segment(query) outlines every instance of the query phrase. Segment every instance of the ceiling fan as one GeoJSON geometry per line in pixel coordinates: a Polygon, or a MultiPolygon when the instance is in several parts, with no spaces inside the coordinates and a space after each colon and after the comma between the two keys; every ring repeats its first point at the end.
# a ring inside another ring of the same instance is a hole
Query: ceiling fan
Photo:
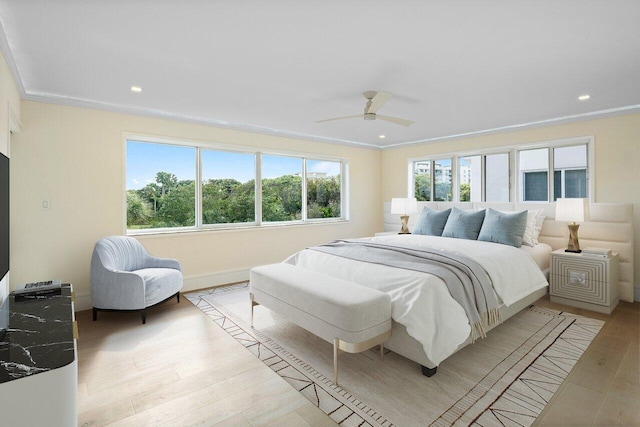
{"type": "Polygon", "coordinates": [[[364,120],[374,120],[378,119],[405,126],[409,126],[415,122],[405,119],[387,116],[377,114],[377,111],[393,96],[387,92],[365,91],[363,94],[367,101],[363,114],[341,117],[316,121],[316,123],[353,118],[364,118],[364,120]]]}

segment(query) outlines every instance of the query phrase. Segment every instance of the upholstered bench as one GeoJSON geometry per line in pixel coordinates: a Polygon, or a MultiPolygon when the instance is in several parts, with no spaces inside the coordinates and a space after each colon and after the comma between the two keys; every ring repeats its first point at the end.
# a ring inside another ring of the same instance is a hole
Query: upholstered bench
{"type": "Polygon", "coordinates": [[[252,268],[250,274],[251,326],[253,326],[253,306],[260,304],[290,320],[299,326],[333,344],[334,366],[334,382],[338,384],[338,354],[340,350],[352,353],[362,352],[376,345],[380,345],[380,354],[383,358],[383,342],[391,336],[391,303],[390,296],[383,292],[286,263],[279,263],[252,268]]]}

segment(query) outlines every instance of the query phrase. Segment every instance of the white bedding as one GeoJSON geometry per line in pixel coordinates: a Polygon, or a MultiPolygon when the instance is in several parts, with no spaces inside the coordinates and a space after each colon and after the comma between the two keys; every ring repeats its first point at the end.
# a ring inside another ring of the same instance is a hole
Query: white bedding
{"type": "MultiPolygon", "coordinates": [[[[383,291],[391,295],[393,320],[405,326],[408,333],[422,344],[427,357],[437,365],[453,353],[469,336],[471,329],[463,308],[451,297],[445,284],[440,278],[429,274],[351,260],[312,250],[304,250],[288,258],[285,262],[383,291]]],[[[497,294],[503,303],[508,306],[531,293],[548,285],[543,273],[526,252],[510,246],[480,241],[417,235],[372,236],[371,241],[396,245],[406,244],[435,247],[469,257],[483,266],[491,278],[497,294]]]]}

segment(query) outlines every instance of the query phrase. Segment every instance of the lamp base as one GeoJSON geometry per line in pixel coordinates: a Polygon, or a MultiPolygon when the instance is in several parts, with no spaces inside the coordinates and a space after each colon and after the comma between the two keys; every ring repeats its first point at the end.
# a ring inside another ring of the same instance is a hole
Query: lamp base
{"type": "Polygon", "coordinates": [[[579,224],[574,223],[568,224],[569,232],[569,237],[568,246],[565,252],[580,253],[582,252],[580,248],[578,237],[578,232],[579,224]]]}
{"type": "Polygon", "coordinates": [[[400,217],[402,225],[400,232],[397,234],[411,234],[409,230],[407,225],[408,225],[409,216],[407,215],[403,215],[400,217]]]}

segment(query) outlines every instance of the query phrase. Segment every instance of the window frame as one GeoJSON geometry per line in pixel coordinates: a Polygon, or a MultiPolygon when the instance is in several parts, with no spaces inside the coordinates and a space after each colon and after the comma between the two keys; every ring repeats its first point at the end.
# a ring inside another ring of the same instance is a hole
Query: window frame
{"type": "Polygon", "coordinates": [[[349,200],[348,159],[338,157],[281,150],[270,150],[259,147],[252,147],[215,142],[176,138],[133,133],[124,133],[123,138],[123,188],[123,212],[124,234],[130,235],[170,234],[174,233],[237,229],[289,226],[349,222],[349,200]],[[127,225],[127,145],[129,141],[135,142],[189,147],[195,149],[195,198],[195,226],[137,229],[129,229],[127,225]],[[247,154],[254,154],[255,173],[254,222],[211,224],[203,224],[202,175],[202,150],[247,154]],[[302,160],[302,215],[300,220],[267,222],[262,220],[262,155],[293,157],[302,160]],[[307,185],[307,160],[331,161],[340,164],[340,216],[328,218],[307,218],[307,185]]]}
{"type": "Polygon", "coordinates": [[[435,163],[444,160],[449,160],[451,163],[451,186],[452,202],[456,199],[459,190],[454,187],[456,180],[453,175],[458,173],[458,167],[454,163],[456,160],[453,155],[445,155],[443,156],[435,156],[427,158],[418,158],[409,160],[409,185],[410,191],[408,197],[415,197],[415,163],[422,162],[429,162],[430,164],[429,168],[430,178],[430,198],[429,202],[433,202],[435,195],[435,163]]]}
{"type": "MultiPolygon", "coordinates": [[[[460,180],[459,163],[461,158],[482,155],[481,192],[481,202],[462,202],[466,203],[553,203],[553,174],[554,170],[553,151],[556,148],[585,145],[587,160],[586,172],[587,186],[587,198],[591,201],[595,200],[594,136],[582,136],[524,144],[495,147],[470,151],[463,151],[451,153],[441,153],[428,156],[411,157],[407,159],[407,178],[408,188],[407,197],[415,197],[415,162],[431,162],[432,169],[435,161],[446,159],[452,159],[452,202],[460,202],[460,180]],[[520,152],[540,148],[547,148],[550,159],[548,168],[548,196],[546,201],[523,201],[523,177],[520,168],[520,152]],[[509,164],[509,202],[486,202],[486,173],[485,169],[486,155],[508,154],[509,164]]],[[[431,181],[431,202],[433,202],[434,178],[432,172],[431,181]]]]}
{"type": "Polygon", "coordinates": [[[584,145],[586,150],[586,182],[587,199],[592,203],[595,199],[595,188],[594,184],[595,180],[594,155],[594,136],[586,136],[584,137],[579,137],[541,142],[517,147],[515,152],[516,168],[516,177],[517,201],[520,203],[554,203],[554,195],[555,189],[554,185],[555,175],[554,149],[558,148],[584,145]],[[520,152],[530,150],[539,149],[542,148],[548,148],[547,183],[547,201],[524,201],[524,184],[523,173],[520,169],[520,152]]]}

